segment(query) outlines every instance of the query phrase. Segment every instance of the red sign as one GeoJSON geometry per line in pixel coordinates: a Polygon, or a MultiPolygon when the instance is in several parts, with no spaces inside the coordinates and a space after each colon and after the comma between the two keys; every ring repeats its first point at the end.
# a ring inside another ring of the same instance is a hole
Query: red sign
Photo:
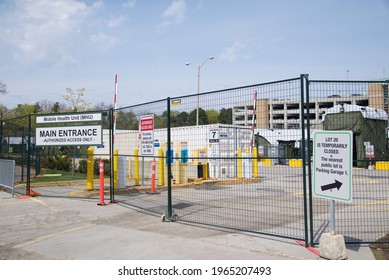
{"type": "Polygon", "coordinates": [[[140,132],[141,150],[141,154],[144,155],[153,155],[154,153],[154,116],[143,116],[141,117],[139,127],[140,125],[140,132]]]}
{"type": "Polygon", "coordinates": [[[153,130],[154,128],[154,120],[151,116],[150,118],[145,118],[140,120],[140,126],[141,126],[140,130],[142,131],[146,131],[153,130]]]}

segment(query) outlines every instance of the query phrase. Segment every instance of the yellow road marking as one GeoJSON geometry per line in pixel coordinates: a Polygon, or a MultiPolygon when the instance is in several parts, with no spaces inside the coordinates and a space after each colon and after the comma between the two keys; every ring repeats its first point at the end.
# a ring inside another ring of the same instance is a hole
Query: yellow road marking
{"type": "Polygon", "coordinates": [[[30,203],[33,202],[31,199],[26,199],[24,200],[16,200],[9,202],[4,203],[0,203],[0,206],[7,205],[11,205],[18,204],[26,202],[30,203]]]}
{"type": "Polygon", "coordinates": [[[23,217],[37,215],[35,214],[26,214],[22,215],[9,216],[5,217],[0,217],[0,220],[12,219],[17,218],[23,217]]]}
{"type": "Polygon", "coordinates": [[[389,200],[383,200],[381,201],[372,201],[364,204],[358,205],[356,206],[360,208],[361,208],[377,210],[389,210],[389,208],[381,208],[378,206],[384,205],[386,205],[385,206],[389,204],[389,200]]]}
{"type": "Polygon", "coordinates": [[[61,231],[53,233],[39,237],[33,240],[29,241],[13,246],[15,249],[26,247],[45,240],[58,236],[68,233],[80,230],[94,225],[92,224],[85,224],[85,225],[68,229],[61,231]]]}
{"type": "Polygon", "coordinates": [[[45,207],[46,207],[50,209],[54,212],[62,212],[62,210],[52,206],[50,206],[46,203],[43,201],[39,200],[35,198],[30,198],[34,201],[40,204],[45,207]]]}

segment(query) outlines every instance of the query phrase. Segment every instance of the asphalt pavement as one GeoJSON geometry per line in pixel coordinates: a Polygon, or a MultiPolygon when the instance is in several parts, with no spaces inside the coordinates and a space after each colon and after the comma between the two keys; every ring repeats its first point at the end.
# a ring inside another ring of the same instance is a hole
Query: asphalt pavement
{"type": "MultiPolygon", "coordinates": [[[[0,189],[0,259],[7,260],[139,260],[305,260],[325,260],[318,256],[318,248],[309,249],[300,245],[296,241],[231,231],[215,228],[184,223],[180,221],[174,222],[162,222],[160,217],[142,212],[123,203],[108,204],[104,206],[97,205],[98,200],[92,199],[61,197],[27,197],[13,196],[8,192],[0,189]]],[[[349,260],[374,260],[374,256],[367,245],[353,245],[347,247],[347,255],[349,260]]]]}

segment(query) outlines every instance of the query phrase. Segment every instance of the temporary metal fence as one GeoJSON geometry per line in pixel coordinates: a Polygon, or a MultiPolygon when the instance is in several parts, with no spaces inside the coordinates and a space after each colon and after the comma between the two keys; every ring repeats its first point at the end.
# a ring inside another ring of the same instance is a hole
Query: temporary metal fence
{"type": "MultiPolygon", "coordinates": [[[[307,74],[296,78],[186,96],[180,96],[111,110],[105,113],[103,143],[94,148],[94,159],[105,159],[109,181],[104,182],[111,202],[118,201],[162,216],[163,220],[188,222],[303,241],[307,244],[317,244],[322,233],[334,229],[345,236],[346,243],[373,243],[389,232],[388,202],[389,192],[387,188],[389,175],[387,122],[388,104],[387,82],[323,81],[309,80],[307,74]],[[338,202],[314,196],[317,187],[312,179],[316,167],[313,156],[317,148],[313,144],[314,136],[317,131],[353,131],[352,166],[353,203],[338,202]]],[[[29,124],[30,146],[33,141],[33,125],[29,124]]],[[[79,194],[84,194],[85,183],[80,182],[78,188],[79,194]]],[[[50,188],[50,194],[61,193],[60,188],[50,188]]],[[[40,149],[40,156],[50,154],[49,149],[40,149]]],[[[45,195],[49,195],[48,189],[38,187],[45,195]]],[[[78,154],[81,158],[88,156],[81,150],[78,154]]],[[[97,192],[86,192],[90,197],[97,192]]],[[[34,154],[30,148],[30,159],[34,154]]]]}
{"type": "Polygon", "coordinates": [[[0,159],[0,187],[4,187],[11,190],[12,194],[12,196],[14,196],[15,190],[14,179],[15,181],[15,161],[13,160],[8,160],[0,159]]]}
{"type": "MultiPolygon", "coordinates": [[[[388,82],[342,81],[309,81],[309,115],[312,130],[319,130],[352,131],[353,138],[352,163],[352,203],[335,202],[335,230],[344,236],[346,243],[363,243],[380,242],[380,238],[389,233],[389,209],[388,205],[389,191],[389,173],[388,124],[388,82]]],[[[313,243],[318,243],[321,231],[329,231],[330,207],[330,202],[322,199],[313,197],[311,219],[311,230],[313,243]]],[[[335,164],[326,167],[331,170],[335,164]]]]}
{"type": "Polygon", "coordinates": [[[30,175],[35,177],[35,167],[28,169],[29,137],[29,116],[24,116],[22,117],[14,118],[0,121],[0,158],[14,161],[15,162],[13,182],[14,182],[13,188],[16,193],[24,194],[25,190],[24,185],[19,184],[26,181],[27,181],[30,175]]]}

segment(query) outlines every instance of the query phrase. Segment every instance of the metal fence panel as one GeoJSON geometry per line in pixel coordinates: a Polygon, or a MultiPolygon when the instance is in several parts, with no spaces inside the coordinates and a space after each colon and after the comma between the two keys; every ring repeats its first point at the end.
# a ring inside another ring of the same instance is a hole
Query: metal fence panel
{"type": "MultiPolygon", "coordinates": [[[[196,96],[180,97],[172,99],[172,114],[176,119],[177,125],[171,128],[171,137],[174,148],[172,203],[173,211],[180,220],[238,230],[301,240],[305,240],[304,190],[301,160],[301,129],[295,119],[283,123],[282,131],[280,122],[268,120],[269,108],[274,100],[299,99],[301,93],[300,78],[295,79],[207,93],[196,96]],[[199,109],[199,126],[190,116],[196,116],[199,109]],[[299,163],[294,166],[289,166],[289,160],[299,163]],[[186,122],[181,118],[188,116],[186,122]],[[281,155],[281,147],[285,148],[281,155]]],[[[279,111],[277,107],[270,112],[275,114],[279,111]]],[[[299,116],[300,110],[299,104],[296,109],[299,116]]]]}
{"type": "MultiPolygon", "coordinates": [[[[22,194],[25,194],[25,183],[28,177],[28,120],[29,120],[28,116],[18,117],[20,118],[5,119],[1,120],[0,125],[0,154],[1,158],[15,161],[15,174],[14,178],[15,188],[15,192],[22,194]]],[[[30,172],[33,177],[35,174],[35,168],[32,166],[30,172]]]]}
{"type": "Polygon", "coordinates": [[[0,159],[0,186],[7,187],[5,188],[11,189],[12,193],[12,195],[14,195],[14,191],[15,171],[15,161],[13,160],[8,160],[0,159]]]}
{"type": "MultiPolygon", "coordinates": [[[[389,191],[387,187],[389,183],[388,152],[388,130],[387,83],[379,82],[337,81],[310,81],[310,96],[309,105],[310,117],[313,121],[311,130],[331,130],[340,131],[344,130],[353,132],[353,150],[352,203],[344,203],[336,201],[335,208],[335,226],[336,232],[344,236],[346,243],[369,243],[376,242],[389,232],[389,216],[388,205],[389,191]]],[[[314,197],[312,208],[312,224],[313,242],[318,244],[321,232],[329,231],[330,215],[329,201],[314,197]]]]}
{"type": "Polygon", "coordinates": [[[167,113],[167,99],[121,108],[115,111],[116,117],[116,129],[113,148],[116,153],[113,160],[117,159],[118,166],[113,173],[114,179],[114,196],[124,203],[153,212],[160,215],[166,211],[168,202],[166,195],[167,183],[167,169],[166,158],[168,131],[167,126],[169,117],[167,113]],[[151,184],[153,163],[154,165],[155,185],[153,195],[151,192],[151,184]],[[161,196],[160,190],[164,192],[161,196]]]}
{"type": "Polygon", "coordinates": [[[92,148],[96,182],[93,191],[86,191],[86,173],[80,182],[70,178],[73,185],[57,182],[55,188],[35,181],[47,162],[56,158],[70,158],[73,168],[76,161],[80,166],[88,160],[87,147],[35,147],[35,114],[18,119],[1,121],[0,148],[2,158],[16,160],[16,181],[24,181],[17,190],[24,194],[31,186],[43,195],[60,196],[98,197],[98,161],[104,160],[106,180],[103,184],[111,202],[116,201],[160,215],[165,220],[177,220],[304,241],[316,245],[322,233],[329,230],[330,218],[330,201],[312,196],[313,185],[312,178],[313,131],[353,131],[353,200],[351,204],[337,202],[335,208],[336,232],[343,234],[347,243],[363,243],[380,242],[380,238],[389,232],[388,189],[389,168],[388,135],[388,82],[326,81],[309,80],[307,75],[302,75],[298,78],[166,99],[103,112],[103,144],[92,148]]]}

